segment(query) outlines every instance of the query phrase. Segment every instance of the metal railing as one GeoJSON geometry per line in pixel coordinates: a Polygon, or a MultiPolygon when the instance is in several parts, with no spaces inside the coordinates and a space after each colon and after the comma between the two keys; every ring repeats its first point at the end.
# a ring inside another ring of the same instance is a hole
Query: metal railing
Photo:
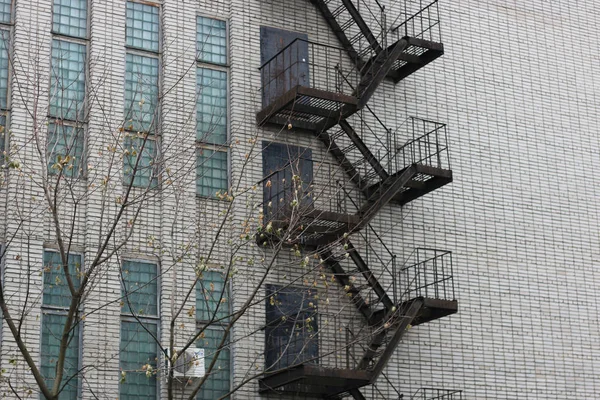
{"type": "Polygon", "coordinates": [[[286,321],[280,322],[274,326],[265,328],[268,347],[265,345],[265,359],[269,361],[266,366],[271,370],[283,368],[288,368],[303,364],[311,364],[331,368],[351,369],[356,367],[355,355],[351,352],[358,341],[367,341],[364,336],[351,336],[348,329],[348,320],[340,315],[326,312],[319,312],[316,308],[310,312],[298,313],[301,318],[294,318],[294,314],[286,321]]]}
{"type": "Polygon", "coordinates": [[[463,398],[462,393],[464,392],[461,390],[453,390],[430,388],[421,388],[411,396],[410,400],[462,400],[463,398]]]}
{"type": "Polygon", "coordinates": [[[451,169],[448,149],[447,126],[441,123],[414,117],[409,117],[392,135],[392,145],[395,149],[395,154],[388,159],[388,172],[394,173],[412,164],[419,164],[442,169],[451,169]],[[401,138],[408,138],[404,144],[401,144],[401,138]]]}
{"type": "Polygon", "coordinates": [[[364,199],[358,188],[339,164],[300,158],[296,160],[289,162],[279,169],[266,176],[260,183],[263,187],[263,209],[266,220],[288,221],[292,213],[300,218],[307,213],[315,210],[353,215],[358,211],[364,199]]]}
{"type": "Polygon", "coordinates": [[[404,9],[392,24],[391,35],[397,40],[407,36],[441,43],[442,39],[440,17],[438,0],[434,0],[433,2],[421,0],[406,0],[404,9]],[[400,21],[405,21],[398,25],[394,25],[400,21]]]}
{"type": "Polygon", "coordinates": [[[350,82],[357,86],[360,80],[360,76],[353,61],[348,59],[348,55],[344,49],[316,43],[298,38],[286,46],[260,67],[262,82],[261,90],[263,98],[263,107],[268,105],[287,92],[297,86],[301,86],[340,94],[353,95],[353,89],[345,82],[350,82]]]}
{"type": "Polygon", "coordinates": [[[420,297],[448,300],[455,300],[455,291],[453,277],[453,272],[452,253],[448,251],[424,248],[417,248],[413,252],[399,272],[399,283],[403,292],[401,300],[407,300],[420,297]]]}

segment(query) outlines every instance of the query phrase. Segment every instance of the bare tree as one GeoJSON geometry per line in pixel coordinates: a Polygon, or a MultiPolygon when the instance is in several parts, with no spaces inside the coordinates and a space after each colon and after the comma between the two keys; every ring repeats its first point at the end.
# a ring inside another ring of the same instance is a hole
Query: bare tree
{"type": "MultiPolygon", "coordinates": [[[[86,384],[89,375],[112,366],[120,351],[94,359],[87,356],[83,363],[71,352],[84,330],[92,330],[107,309],[116,307],[158,346],[157,356],[131,368],[113,372],[124,382],[133,378],[165,379],[168,398],[194,398],[210,378],[218,372],[221,355],[237,344],[254,336],[279,345],[277,354],[265,363],[261,354],[230,392],[269,373],[332,355],[349,347],[348,341],[318,354],[310,350],[319,333],[334,326],[315,319],[329,314],[332,322],[351,312],[346,292],[333,285],[334,275],[325,268],[320,248],[300,246],[314,222],[314,202],[335,202],[345,195],[338,181],[344,171],[297,150],[281,153],[279,162],[259,181],[244,172],[261,161],[263,151],[274,144],[261,143],[257,132],[241,144],[233,128],[226,144],[237,165],[228,189],[212,194],[221,201],[197,199],[193,189],[216,152],[187,146],[196,141],[194,114],[180,124],[165,119],[173,105],[165,101],[178,86],[158,88],[142,69],[129,71],[126,82],[129,86],[123,119],[113,120],[110,113],[103,116],[103,91],[110,72],[102,71],[101,59],[88,59],[75,44],[56,40],[51,49],[40,47],[25,64],[39,67],[26,73],[20,58],[10,58],[16,108],[23,109],[30,124],[8,131],[0,191],[6,211],[0,260],[8,266],[0,284],[0,306],[8,331],[2,335],[19,349],[0,378],[0,384],[17,399],[40,393],[47,399],[56,399],[78,386],[95,398],[110,397],[86,384]],[[50,367],[39,362],[38,348],[32,348],[28,338],[46,315],[55,315],[58,328],[46,333],[47,343],[42,343],[42,354],[51,351],[43,346],[55,346],[50,367]],[[143,253],[158,265],[156,274],[141,284],[132,280],[126,261],[131,254],[143,253]],[[182,360],[188,349],[195,348],[213,326],[220,329],[215,351],[203,360],[182,360]],[[205,375],[198,379],[180,378],[175,369],[179,363],[205,362],[205,375]],[[246,329],[247,316],[265,308],[265,304],[272,306],[273,320],[257,329],[246,329]],[[164,282],[162,304],[148,304],[148,287],[164,282]],[[27,248],[28,239],[42,235],[50,254],[44,260],[37,247],[27,248]],[[291,313],[279,298],[291,293],[301,297],[299,307],[291,313]],[[151,305],[162,319],[160,334],[146,322],[151,305]],[[95,242],[86,241],[86,219],[92,209],[95,242]],[[49,86],[42,52],[51,51],[53,55],[49,86]],[[232,303],[229,290],[238,284],[247,288],[232,303]],[[120,293],[107,292],[108,283],[118,275],[120,293]],[[189,210],[197,210],[196,202],[202,203],[201,215],[189,219],[189,210]],[[218,273],[221,283],[217,288],[207,276],[218,273]],[[163,212],[169,214],[170,226],[161,226],[163,212]],[[314,174],[307,177],[302,169],[309,162],[314,174]],[[18,291],[8,286],[6,280],[18,280],[18,291]],[[34,381],[22,378],[22,370],[30,373],[34,381]],[[89,110],[95,110],[95,120],[91,121],[89,110]],[[160,238],[154,233],[158,225],[161,231],[160,238]],[[276,336],[287,331],[288,339],[276,336]],[[83,92],[77,85],[86,82],[83,92]]],[[[336,242],[343,246],[345,232],[320,230],[340,237],[336,242]]],[[[273,137],[281,137],[287,126],[273,137]]],[[[212,127],[203,134],[212,135],[212,127]]],[[[182,100],[195,103],[196,98],[182,100]]]]}

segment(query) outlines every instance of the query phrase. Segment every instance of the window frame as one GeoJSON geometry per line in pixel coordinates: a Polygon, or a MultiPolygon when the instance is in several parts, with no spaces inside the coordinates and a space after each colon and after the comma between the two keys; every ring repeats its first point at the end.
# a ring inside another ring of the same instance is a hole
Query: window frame
{"type": "MultiPolygon", "coordinates": [[[[160,264],[157,259],[146,259],[137,257],[126,257],[121,260],[121,271],[125,262],[129,262],[149,264],[153,264],[156,268],[156,277],[157,291],[156,295],[157,305],[157,315],[141,315],[123,311],[123,307],[121,307],[119,314],[119,353],[121,353],[120,349],[122,337],[121,336],[122,322],[133,322],[139,324],[151,324],[156,326],[157,338],[160,342],[162,332],[161,327],[161,290],[162,286],[160,264]]],[[[157,373],[156,378],[156,392],[157,396],[156,400],[160,399],[161,380],[157,373]]],[[[156,343],[157,350],[156,357],[156,362],[157,370],[161,365],[160,359],[161,357],[159,343],[156,343]]],[[[121,291],[121,300],[125,302],[124,291],[124,284],[121,273],[119,276],[121,291]]],[[[119,372],[121,369],[121,357],[119,357],[119,372]]],[[[121,393],[121,383],[119,383],[119,397],[121,393]]]]}
{"type": "MultiPolygon", "coordinates": [[[[161,101],[163,85],[163,26],[162,21],[164,12],[162,3],[154,1],[132,0],[126,0],[125,5],[125,24],[123,33],[125,41],[125,50],[124,59],[125,73],[127,73],[127,54],[156,59],[158,64],[156,107],[154,111],[155,117],[148,131],[138,131],[135,129],[129,129],[127,117],[129,108],[126,97],[126,90],[123,91],[124,106],[123,113],[123,131],[132,138],[136,137],[143,139],[145,134],[149,140],[154,140],[156,153],[156,158],[160,159],[162,155],[162,134],[161,130],[162,122],[162,110],[161,101]],[[158,51],[147,50],[127,44],[127,3],[134,3],[158,8],[158,51]]],[[[160,189],[162,185],[162,175],[160,172],[156,174],[157,184],[153,185],[151,180],[149,186],[137,186],[132,183],[128,183],[123,170],[123,185],[132,189],[155,190],[160,189]]],[[[132,179],[136,176],[132,174],[132,179]]]]}
{"type": "MultiPolygon", "coordinates": [[[[10,0],[10,18],[9,22],[0,22],[0,32],[7,32],[7,49],[6,49],[8,57],[7,78],[6,108],[0,108],[0,112],[5,118],[4,132],[0,132],[3,138],[3,148],[0,148],[0,152],[8,151],[10,148],[10,142],[8,133],[11,121],[10,117],[11,115],[11,102],[12,94],[11,82],[12,66],[11,59],[13,54],[11,45],[14,39],[13,36],[14,18],[15,10],[15,0],[10,0]]],[[[3,170],[7,169],[2,167],[5,163],[5,158],[3,154],[0,154],[0,167],[3,170]]]]}
{"type": "MultiPolygon", "coordinates": [[[[198,311],[196,307],[195,319],[196,331],[198,332],[200,329],[223,332],[225,328],[229,325],[229,320],[231,316],[233,309],[231,298],[231,294],[233,293],[232,281],[226,274],[226,270],[221,271],[216,268],[216,266],[210,266],[205,272],[223,273],[224,279],[224,285],[227,300],[227,312],[228,318],[211,322],[210,320],[203,320],[198,318],[198,311]]],[[[229,380],[230,390],[232,390],[234,369],[233,354],[230,346],[229,351],[229,361],[228,359],[230,373],[229,380]]],[[[201,287],[200,280],[199,278],[197,279],[195,292],[196,300],[201,287]]],[[[231,344],[231,334],[228,339],[228,343],[231,344]]],[[[198,340],[202,340],[200,337],[198,340]]],[[[198,397],[201,391],[197,395],[198,397]]]]}
{"type": "MultiPolygon", "coordinates": [[[[196,102],[195,106],[196,120],[195,136],[196,150],[196,168],[198,168],[199,152],[204,149],[212,151],[226,153],[227,157],[227,186],[226,191],[229,192],[231,188],[231,155],[230,151],[231,137],[231,123],[230,119],[231,113],[231,87],[230,56],[230,22],[228,18],[223,18],[213,15],[198,13],[196,15],[195,55],[196,69],[195,77],[197,90],[198,84],[198,68],[224,72],[226,75],[226,138],[225,143],[221,144],[213,143],[198,139],[197,133],[199,122],[197,119],[198,109],[198,102],[200,94],[196,92],[196,102]],[[198,17],[220,21],[225,23],[226,39],[226,64],[220,64],[203,61],[199,58],[200,52],[198,48],[197,35],[198,17]]],[[[222,201],[214,194],[210,196],[199,193],[196,188],[195,193],[198,198],[222,201]]],[[[198,175],[195,180],[198,185],[198,175]]]]}
{"type": "MultiPolygon", "coordinates": [[[[48,252],[58,254],[60,255],[60,252],[54,248],[44,247],[42,251],[42,289],[40,314],[39,335],[39,365],[41,370],[42,364],[43,351],[42,344],[42,336],[44,332],[43,319],[44,314],[67,316],[68,312],[68,308],[52,305],[44,304],[43,298],[44,286],[44,267],[44,253],[48,252]]],[[[78,336],[78,368],[80,371],[83,364],[83,341],[84,323],[82,319],[77,324],[79,329],[78,336]]],[[[76,255],[81,257],[81,268],[84,269],[85,263],[84,252],[73,251],[75,252],[69,252],[67,257],[71,255],[76,255]]],[[[83,383],[79,376],[77,378],[77,400],[82,396],[83,383]]],[[[43,395],[40,393],[40,399],[43,399],[43,395]]],[[[79,312],[82,311],[80,307],[79,312]]]]}
{"type": "Polygon", "coordinates": [[[76,40],[85,40],[86,44],[89,43],[91,34],[91,16],[90,9],[91,1],[87,1],[86,14],[86,31],[85,38],[83,38],[76,36],[65,34],[54,30],[54,19],[55,11],[54,6],[56,0],[52,0],[51,15],[51,33],[53,37],[56,36],[67,38],[70,38],[76,40]]]}
{"type": "MultiPolygon", "coordinates": [[[[69,126],[75,129],[79,128],[83,129],[83,141],[82,154],[80,162],[82,172],[69,176],[62,174],[60,178],[73,180],[80,179],[87,179],[87,161],[89,122],[89,108],[90,50],[91,22],[90,2],[87,3],[86,12],[86,33],[84,38],[60,33],[54,30],[54,18],[55,12],[54,8],[55,0],[52,0],[51,13],[50,17],[51,25],[51,35],[49,65],[50,77],[48,84],[49,101],[47,113],[47,118],[49,123],[60,124],[64,126],[69,126]],[[61,116],[55,116],[50,113],[50,98],[52,91],[52,87],[53,75],[52,70],[53,66],[52,49],[55,40],[83,45],[85,49],[84,56],[84,67],[83,71],[84,83],[84,89],[82,109],[82,117],[74,119],[61,118],[61,116]]],[[[48,174],[54,176],[59,174],[53,173],[48,169],[49,160],[47,160],[45,167],[48,174]]],[[[46,128],[47,139],[46,144],[48,147],[49,133],[46,128]]]]}
{"type": "MultiPolygon", "coordinates": [[[[73,179],[85,178],[87,170],[86,165],[87,156],[86,158],[87,142],[86,129],[84,125],[65,120],[57,119],[52,119],[48,121],[46,132],[47,133],[46,148],[47,165],[45,167],[47,170],[48,175],[54,176],[58,176],[60,172],[50,168],[51,161],[49,157],[50,155],[50,140],[51,138],[50,125],[59,126],[63,129],[68,128],[74,131],[81,129],[81,142],[82,142],[80,159],[78,160],[79,168],[72,174],[60,173],[61,178],[73,179]]],[[[71,152],[69,155],[74,156],[71,152]]]]}

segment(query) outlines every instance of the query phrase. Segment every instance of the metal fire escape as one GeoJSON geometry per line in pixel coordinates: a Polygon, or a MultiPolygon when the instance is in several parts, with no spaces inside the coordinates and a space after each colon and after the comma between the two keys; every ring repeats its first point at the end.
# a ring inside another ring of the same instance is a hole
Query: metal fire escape
{"type": "MultiPolygon", "coordinates": [[[[303,393],[332,399],[350,396],[356,399],[365,399],[359,388],[375,384],[407,329],[455,313],[458,307],[454,294],[451,253],[432,249],[417,249],[409,262],[401,267],[383,264],[380,257],[363,257],[353,237],[368,235],[373,229],[370,223],[386,204],[404,205],[452,181],[445,125],[413,117],[394,129],[387,128],[368,105],[369,100],[384,79],[399,82],[442,55],[443,47],[440,39],[437,0],[404,17],[400,25],[389,29],[385,20],[385,10],[381,7],[376,14],[365,0],[311,0],[338,38],[342,49],[297,38],[261,66],[264,107],[257,115],[257,124],[311,131],[318,137],[336,161],[333,165],[321,162],[309,169],[321,171],[290,190],[290,184],[276,186],[271,182],[289,182],[289,169],[301,169],[313,160],[290,160],[290,166],[265,177],[265,215],[272,227],[258,241],[276,240],[279,228],[297,227],[297,238],[291,242],[318,250],[325,265],[330,268],[362,316],[362,322],[356,327],[345,327],[348,355],[345,365],[323,365],[306,362],[268,375],[260,381],[260,392],[303,393]],[[294,206],[289,206],[289,192],[294,192],[298,198],[294,206]],[[360,11],[369,12],[368,23],[360,11]],[[318,180],[325,174],[327,181],[318,180]]],[[[367,254],[376,250],[365,240],[367,254]]]]}

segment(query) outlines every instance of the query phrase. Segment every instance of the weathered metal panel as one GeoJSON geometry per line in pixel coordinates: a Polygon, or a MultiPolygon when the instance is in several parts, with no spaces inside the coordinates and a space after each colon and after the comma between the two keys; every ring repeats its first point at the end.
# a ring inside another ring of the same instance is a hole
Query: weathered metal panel
{"type": "Polygon", "coordinates": [[[262,26],[260,31],[261,39],[261,46],[262,84],[263,107],[267,106],[273,101],[297,85],[309,86],[309,51],[308,38],[306,34],[269,27],[262,26]],[[295,39],[300,39],[290,46],[295,39]]]}

